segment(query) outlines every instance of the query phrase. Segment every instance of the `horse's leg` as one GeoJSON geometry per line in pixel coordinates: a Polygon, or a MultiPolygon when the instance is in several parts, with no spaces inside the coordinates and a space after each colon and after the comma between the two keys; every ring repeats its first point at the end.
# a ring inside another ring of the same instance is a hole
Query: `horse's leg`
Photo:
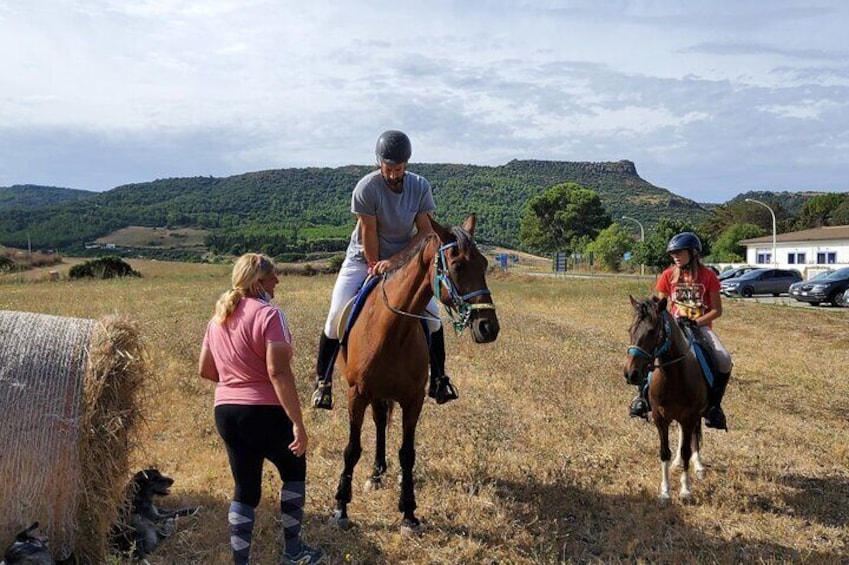
{"type": "Polygon", "coordinates": [[[660,497],[661,501],[665,503],[670,500],[669,489],[669,471],[671,455],[671,451],[669,447],[669,422],[662,417],[654,416],[655,424],[658,431],[660,443],[661,476],[660,497]]]}
{"type": "Polygon", "coordinates": [[[697,421],[696,425],[690,440],[692,453],[691,462],[695,471],[697,479],[703,479],[705,475],[705,468],[700,458],[700,446],[702,435],[701,420],[700,417],[697,421]]]}
{"type": "Polygon", "coordinates": [[[379,489],[382,485],[382,479],[387,470],[386,453],[386,433],[387,429],[389,401],[379,400],[375,400],[371,403],[373,420],[375,424],[376,433],[374,466],[372,474],[366,485],[366,489],[379,489]]]}
{"type": "Polygon", "coordinates": [[[684,422],[679,422],[682,432],[682,442],[680,446],[680,453],[682,465],[682,471],[680,477],[680,489],[679,494],[680,498],[685,500],[690,498],[692,494],[689,477],[689,467],[692,454],[692,440],[698,420],[699,415],[697,415],[686,418],[684,422]]]}
{"type": "Polygon", "coordinates": [[[683,429],[679,424],[678,428],[679,436],[678,445],[677,443],[678,448],[676,449],[675,456],[671,464],[671,468],[683,468],[681,456],[681,447],[685,439],[683,429]]]}
{"type": "Polygon", "coordinates": [[[416,503],[415,498],[413,476],[413,469],[415,462],[415,431],[422,407],[423,397],[402,406],[402,418],[403,436],[399,456],[401,471],[401,492],[399,502],[399,509],[403,514],[402,530],[417,531],[421,523],[415,515],[416,503]]]}
{"type": "Polygon", "coordinates": [[[346,529],[349,525],[347,510],[347,505],[352,499],[352,481],[354,469],[362,453],[361,440],[361,433],[365,410],[368,404],[366,400],[358,393],[355,387],[350,387],[348,395],[349,429],[349,441],[344,451],[344,468],[339,481],[335,498],[337,502],[333,518],[336,524],[341,528],[346,529]]]}

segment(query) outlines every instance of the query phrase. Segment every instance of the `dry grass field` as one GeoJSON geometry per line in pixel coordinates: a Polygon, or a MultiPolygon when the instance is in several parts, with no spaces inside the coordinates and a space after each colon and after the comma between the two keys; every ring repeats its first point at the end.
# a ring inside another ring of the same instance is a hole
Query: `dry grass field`
{"type": "MultiPolygon", "coordinates": [[[[703,446],[707,477],[693,483],[694,501],[663,506],[657,499],[660,477],[656,434],[652,426],[626,417],[633,390],[621,376],[631,315],[628,295],[649,296],[651,282],[613,279],[558,279],[493,273],[489,280],[502,328],[497,343],[473,345],[468,334],[447,336],[448,368],[462,398],[443,407],[427,401],[418,430],[416,480],[422,534],[413,538],[400,533],[396,485],[366,495],[360,490],[371,467],[373,428],[366,425],[363,457],[356,471],[351,531],[339,532],[328,523],[347,434],[344,392],[337,379],[335,410],[305,415],[310,439],[305,537],[326,549],[329,563],[385,564],[734,563],[849,563],[849,309],[784,307],[744,301],[728,302],[716,329],[734,356],[735,369],[725,403],[731,432],[705,431],[703,446]]],[[[137,320],[147,344],[153,376],[146,392],[143,443],[132,456],[136,469],[153,463],[177,482],[164,506],[202,505],[199,515],[179,521],[178,530],[150,559],[151,564],[224,564],[230,562],[226,518],[232,485],[225,454],[212,421],[212,385],[196,376],[196,362],[203,331],[218,294],[230,286],[228,266],[129,261],[145,278],[88,282],[49,281],[37,276],[0,278],[0,308],[94,319],[117,311],[137,320]]],[[[309,399],[316,347],[334,278],[283,277],[275,301],[286,310],[296,338],[295,368],[303,403],[309,399]]],[[[254,540],[254,564],[276,564],[278,479],[267,465],[254,540]]],[[[397,418],[389,433],[390,473],[396,473],[400,430],[397,418]]]]}

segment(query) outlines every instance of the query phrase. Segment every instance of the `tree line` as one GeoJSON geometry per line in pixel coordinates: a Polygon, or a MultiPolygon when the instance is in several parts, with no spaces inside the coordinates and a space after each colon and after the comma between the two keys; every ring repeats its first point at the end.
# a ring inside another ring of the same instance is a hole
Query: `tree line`
{"type": "Polygon", "coordinates": [[[772,232],[772,214],[764,206],[746,200],[751,197],[768,205],[775,215],[776,231],[780,233],[833,225],[849,225],[849,193],[814,194],[803,198],[793,195],[783,198],[772,193],[747,193],[714,208],[708,218],[663,218],[643,228],[649,228],[643,241],[635,241],[634,230],[624,219],[613,219],[603,205],[597,193],[576,183],[561,183],[550,187],[527,202],[520,224],[521,245],[534,252],[546,255],[563,251],[572,256],[589,256],[609,270],[621,270],[624,266],[626,253],[631,252],[630,266],[644,264],[658,271],[669,264],[666,246],[671,236],[684,231],[695,232],[703,242],[703,257],[706,262],[723,263],[744,262],[745,250],[739,241],[765,235],[772,232]]]}
{"type": "MultiPolygon", "coordinates": [[[[84,245],[128,225],[209,230],[208,248],[221,254],[248,249],[269,251],[274,256],[343,248],[356,222],[350,211],[351,193],[356,182],[373,167],[351,166],[334,168],[308,168],[269,170],[223,178],[207,177],[173,178],[126,185],[101,193],[74,194],[62,201],[62,189],[47,189],[41,202],[38,189],[28,188],[26,198],[20,197],[21,187],[0,188],[0,243],[8,246],[58,249],[65,253],[84,252],[84,245]]],[[[583,163],[548,161],[512,161],[504,165],[491,167],[453,164],[411,164],[409,169],[426,177],[431,182],[437,205],[436,218],[444,224],[457,225],[472,211],[478,215],[477,237],[481,242],[520,248],[519,225],[526,202],[553,184],[572,181],[597,192],[604,206],[614,217],[625,212],[650,222],[653,217],[706,217],[710,213],[699,204],[677,196],[640,178],[632,163],[583,163]]]]}

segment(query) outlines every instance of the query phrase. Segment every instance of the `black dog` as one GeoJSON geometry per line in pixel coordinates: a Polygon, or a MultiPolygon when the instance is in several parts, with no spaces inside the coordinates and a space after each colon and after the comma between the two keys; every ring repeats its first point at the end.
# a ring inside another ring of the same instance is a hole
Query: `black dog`
{"type": "Polygon", "coordinates": [[[6,550],[4,556],[4,561],[0,565],[56,565],[45,540],[35,536],[32,532],[39,527],[39,523],[35,522],[28,528],[17,535],[15,540],[6,550]]]}
{"type": "Polygon", "coordinates": [[[174,482],[172,478],[162,475],[156,468],[149,468],[135,474],[128,488],[128,495],[132,496],[128,519],[124,520],[113,529],[113,545],[121,552],[127,554],[131,553],[135,558],[143,559],[157,548],[162,541],[175,533],[176,517],[193,515],[198,511],[198,507],[169,510],[160,509],[154,503],[154,496],[166,496],[170,494],[170,488],[174,482]]]}

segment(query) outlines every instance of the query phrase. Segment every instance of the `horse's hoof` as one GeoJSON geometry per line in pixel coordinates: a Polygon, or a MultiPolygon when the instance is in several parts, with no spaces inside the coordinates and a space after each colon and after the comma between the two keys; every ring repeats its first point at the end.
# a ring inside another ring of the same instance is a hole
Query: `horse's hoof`
{"type": "Polygon", "coordinates": [[[401,533],[405,535],[412,536],[416,536],[421,535],[422,531],[422,527],[420,521],[417,519],[412,520],[408,519],[403,519],[401,526],[401,533]]]}
{"type": "Polygon", "coordinates": [[[704,469],[697,469],[695,473],[696,478],[699,480],[703,480],[705,477],[706,473],[704,469]]]}
{"type": "Polygon", "coordinates": [[[341,515],[340,511],[335,510],[330,520],[331,525],[336,526],[339,530],[346,531],[351,528],[351,523],[348,517],[341,515]]]}
{"type": "Polygon", "coordinates": [[[342,531],[348,531],[351,527],[351,521],[347,518],[341,518],[331,517],[331,525],[335,526],[338,529],[342,531]]]}
{"type": "Polygon", "coordinates": [[[366,493],[370,492],[374,490],[378,490],[382,488],[382,481],[380,478],[372,477],[365,482],[363,491],[366,493]]]}
{"type": "Polygon", "coordinates": [[[671,501],[671,497],[667,494],[661,494],[659,497],[659,501],[663,506],[669,505],[671,501]]]}

